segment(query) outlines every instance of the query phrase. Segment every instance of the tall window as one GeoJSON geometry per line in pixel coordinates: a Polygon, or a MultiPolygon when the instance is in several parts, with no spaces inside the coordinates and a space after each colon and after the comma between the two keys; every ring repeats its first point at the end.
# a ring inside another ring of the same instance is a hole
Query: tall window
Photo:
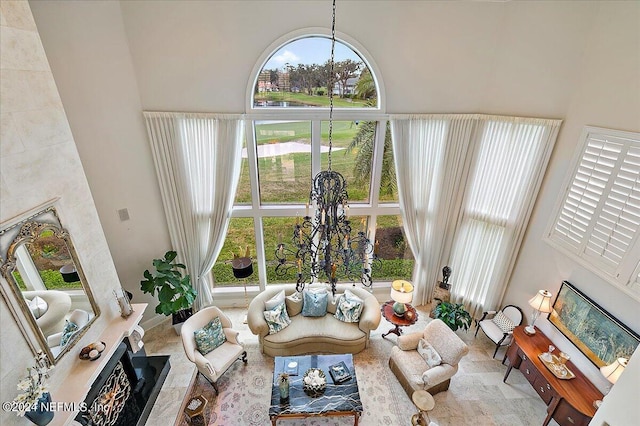
{"type": "Polygon", "coordinates": [[[453,271],[452,278],[458,286],[455,291],[475,314],[480,313],[486,306],[495,307],[502,297],[502,292],[519,246],[519,242],[534,201],[555,136],[548,125],[509,119],[490,119],[480,123],[480,133],[472,169],[468,179],[462,209],[462,220],[454,241],[451,265],[453,271]]]}
{"type": "Polygon", "coordinates": [[[305,205],[308,201],[312,178],[328,166],[328,120],[329,92],[333,91],[336,118],[333,123],[332,167],[347,179],[351,224],[354,234],[364,228],[377,243],[382,267],[374,273],[374,281],[383,282],[399,278],[410,279],[413,267],[413,259],[403,236],[393,162],[393,155],[387,122],[381,114],[378,80],[363,57],[344,42],[337,42],[335,54],[335,85],[327,87],[331,41],[326,36],[310,36],[293,40],[276,49],[265,61],[256,75],[251,96],[251,120],[247,120],[247,137],[238,192],[225,245],[213,271],[217,286],[236,286],[245,283],[232,277],[230,262],[234,255],[245,253],[248,245],[254,262],[254,274],[246,280],[248,284],[264,285],[296,281],[295,270],[288,276],[275,276],[275,251],[279,242],[291,245],[294,225],[305,213],[305,205]]]}
{"type": "Polygon", "coordinates": [[[640,134],[590,127],[586,127],[581,135],[582,141],[576,159],[554,219],[547,236],[547,241],[589,269],[610,282],[640,297],[640,197],[640,134]]]}

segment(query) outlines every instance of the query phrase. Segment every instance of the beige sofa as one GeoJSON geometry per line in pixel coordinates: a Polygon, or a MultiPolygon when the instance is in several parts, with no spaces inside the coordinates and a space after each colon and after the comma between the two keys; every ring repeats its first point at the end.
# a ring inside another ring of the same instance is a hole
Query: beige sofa
{"type": "Polygon", "coordinates": [[[441,320],[437,319],[428,323],[423,332],[416,332],[400,336],[397,340],[398,346],[394,346],[389,361],[389,365],[410,398],[415,390],[425,390],[433,394],[449,389],[450,380],[458,370],[458,364],[462,357],[468,353],[468,346],[441,320]],[[432,345],[442,359],[442,363],[430,368],[417,350],[420,339],[423,339],[432,345]]]}
{"type": "MultiPolygon", "coordinates": [[[[311,353],[357,353],[365,349],[369,343],[370,331],[377,328],[381,319],[380,305],[376,298],[368,290],[350,285],[338,285],[335,298],[329,293],[329,301],[327,309],[327,314],[321,317],[305,317],[299,312],[303,305],[296,306],[289,298],[286,302],[287,311],[291,319],[291,324],[275,334],[269,334],[269,328],[263,314],[265,310],[265,303],[283,289],[288,297],[295,292],[295,285],[291,284],[267,289],[255,297],[249,305],[247,319],[250,330],[259,337],[260,348],[263,353],[272,356],[278,356],[297,355],[311,353]],[[334,317],[336,307],[335,300],[346,288],[364,301],[364,307],[358,323],[349,323],[343,322],[334,317]]],[[[309,288],[316,288],[325,285],[321,284],[314,284],[309,288]]]]}
{"type": "Polygon", "coordinates": [[[36,322],[42,331],[45,338],[63,329],[65,324],[65,318],[71,307],[72,301],[69,295],[65,292],[52,290],[46,291],[23,291],[22,294],[25,300],[31,300],[37,296],[43,299],[47,304],[47,308],[43,315],[36,319],[36,322]]]}

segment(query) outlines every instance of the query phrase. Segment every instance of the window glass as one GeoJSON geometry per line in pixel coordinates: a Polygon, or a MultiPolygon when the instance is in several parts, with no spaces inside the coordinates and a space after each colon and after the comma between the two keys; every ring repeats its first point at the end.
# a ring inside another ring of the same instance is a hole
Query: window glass
{"type": "Polygon", "coordinates": [[[267,284],[290,283],[295,283],[297,280],[297,270],[295,266],[295,255],[296,247],[293,241],[294,228],[297,220],[302,221],[302,216],[298,217],[263,217],[265,257],[267,270],[267,284]],[[277,247],[281,242],[285,248],[283,254],[290,263],[290,267],[284,268],[280,268],[276,274],[276,267],[278,263],[276,256],[277,247]]]}
{"type": "Polygon", "coordinates": [[[236,205],[244,205],[251,204],[251,191],[249,171],[249,166],[247,148],[246,137],[243,144],[241,163],[241,169],[235,202],[236,205]]]}
{"type": "Polygon", "coordinates": [[[401,279],[410,280],[412,275],[414,260],[411,250],[405,236],[402,224],[402,219],[400,215],[377,216],[376,237],[375,243],[378,258],[381,260],[382,267],[378,270],[373,270],[373,280],[390,280],[401,279]]]}
{"type": "MultiPolygon", "coordinates": [[[[330,67],[331,39],[317,36],[295,40],[278,49],[266,62],[257,77],[253,95],[253,107],[285,108],[292,107],[329,107],[328,91],[330,67]]],[[[377,88],[370,71],[360,56],[349,47],[336,40],[334,60],[334,108],[368,108],[377,107],[377,88]]]]}
{"type": "Polygon", "coordinates": [[[253,274],[246,279],[246,283],[256,285],[259,280],[258,269],[255,262],[256,254],[256,247],[254,226],[254,222],[252,218],[231,218],[224,245],[212,270],[216,286],[236,286],[245,284],[245,279],[236,279],[233,274],[231,263],[235,255],[240,257],[245,256],[247,247],[249,247],[250,257],[254,260],[253,265],[253,274]]]}
{"type": "MultiPolygon", "coordinates": [[[[332,132],[332,170],[341,173],[346,180],[350,203],[359,202],[368,202],[371,182],[372,153],[375,142],[376,121],[363,122],[357,121],[334,121],[332,132]]],[[[322,132],[321,163],[322,170],[326,170],[328,166],[328,157],[329,143],[328,139],[329,129],[329,121],[323,121],[321,125],[322,132]]]]}
{"type": "Polygon", "coordinates": [[[381,178],[379,198],[380,202],[399,202],[397,187],[396,172],[395,168],[393,148],[390,127],[390,123],[387,121],[385,133],[384,148],[381,173],[381,178]]]}
{"type": "Polygon", "coordinates": [[[254,124],[257,147],[258,168],[261,204],[269,204],[305,203],[308,201],[311,178],[311,123],[307,121],[259,121],[254,124]]]}

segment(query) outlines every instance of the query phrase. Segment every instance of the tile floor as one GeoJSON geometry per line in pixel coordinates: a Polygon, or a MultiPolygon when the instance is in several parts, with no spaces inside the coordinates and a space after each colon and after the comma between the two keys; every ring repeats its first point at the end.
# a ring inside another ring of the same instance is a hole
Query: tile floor
{"type": "MultiPolygon", "coordinates": [[[[430,413],[431,420],[442,426],[451,425],[506,425],[510,426],[527,425],[541,425],[546,415],[546,406],[520,372],[516,368],[512,371],[506,384],[501,381],[507,368],[500,363],[505,349],[500,349],[496,359],[491,358],[494,348],[491,341],[480,332],[475,340],[471,329],[468,333],[458,332],[461,338],[466,341],[470,348],[469,354],[461,361],[459,371],[452,381],[449,391],[435,395],[436,407],[430,413]]],[[[170,355],[171,369],[146,424],[156,426],[169,426],[174,424],[195,368],[185,357],[180,337],[176,335],[171,326],[170,321],[166,322],[148,331],[145,336],[145,348],[148,355],[160,354],[170,355]]],[[[245,309],[224,309],[225,313],[229,316],[242,341],[257,343],[257,339],[243,322],[245,315],[245,309]]],[[[404,328],[404,332],[420,331],[428,317],[428,306],[417,308],[421,319],[413,326],[404,328]]],[[[390,324],[383,319],[374,334],[381,334],[391,328],[390,324]]],[[[390,335],[389,340],[395,339],[395,335],[390,335]]],[[[552,420],[550,425],[558,425],[552,420]]]]}

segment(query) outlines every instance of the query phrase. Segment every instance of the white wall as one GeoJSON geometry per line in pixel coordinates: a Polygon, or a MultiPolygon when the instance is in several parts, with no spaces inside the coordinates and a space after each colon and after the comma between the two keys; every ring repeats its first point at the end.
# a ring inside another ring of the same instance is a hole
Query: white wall
{"type": "MultiPolygon", "coordinates": [[[[541,239],[583,125],[640,131],[639,76],[640,2],[587,1],[515,2],[347,1],[338,1],[337,29],[359,42],[372,55],[385,81],[388,113],[425,112],[489,113],[565,119],[505,300],[526,308],[528,299],[541,287],[555,292],[566,278],[636,331],[640,331],[640,319],[635,314],[640,305],[543,243],[541,239]]],[[[151,258],[161,255],[170,244],[146,137],[140,119],[140,110],[243,112],[250,71],[266,47],[284,34],[306,27],[327,27],[331,24],[328,1],[235,1],[39,2],[30,3],[73,130],[120,278],[126,287],[137,292],[140,276],[151,258]],[[133,220],[120,223],[114,210],[128,207],[133,220]]],[[[595,368],[576,352],[574,360],[600,387],[604,385],[595,368]]]]}
{"type": "MultiPolygon", "coordinates": [[[[516,303],[525,308],[525,314],[532,315],[526,300],[534,295],[537,289],[547,289],[556,295],[563,280],[569,281],[636,332],[640,332],[640,317],[637,313],[640,303],[577,264],[541,240],[551,220],[550,213],[555,207],[566,173],[575,153],[576,143],[584,126],[591,125],[621,130],[640,131],[640,25],[640,2],[630,2],[613,6],[602,5],[586,38],[585,52],[576,81],[576,87],[567,111],[564,125],[560,134],[511,280],[505,298],[505,302],[516,303]]],[[[589,378],[603,390],[610,384],[600,375],[598,369],[589,361],[544,318],[537,323],[558,347],[571,355],[572,359],[589,378]]]]}
{"type": "Polygon", "coordinates": [[[605,423],[611,426],[636,426],[640,417],[640,408],[638,405],[638,383],[640,383],[640,347],[631,358],[625,371],[614,385],[610,385],[612,390],[605,397],[601,406],[597,411],[590,424],[594,426],[604,426],[605,423]]]}
{"type": "MultiPolygon", "coordinates": [[[[95,206],[55,83],[27,1],[4,1],[0,2],[0,63],[1,79],[0,102],[0,224],[55,198],[60,198],[56,206],[63,225],[70,233],[87,279],[90,284],[102,314],[76,345],[81,347],[97,339],[111,319],[119,314],[111,291],[120,285],[95,206]]],[[[0,401],[11,401],[18,393],[15,385],[26,375],[26,368],[33,365],[33,356],[4,299],[0,305],[0,383],[0,401]]],[[[72,365],[78,361],[73,349],[57,365],[51,376],[51,388],[56,389],[67,376],[72,365]]],[[[29,424],[27,420],[3,409],[0,413],[0,425],[29,424]]],[[[4,278],[0,278],[0,285],[8,286],[4,278]]]]}

